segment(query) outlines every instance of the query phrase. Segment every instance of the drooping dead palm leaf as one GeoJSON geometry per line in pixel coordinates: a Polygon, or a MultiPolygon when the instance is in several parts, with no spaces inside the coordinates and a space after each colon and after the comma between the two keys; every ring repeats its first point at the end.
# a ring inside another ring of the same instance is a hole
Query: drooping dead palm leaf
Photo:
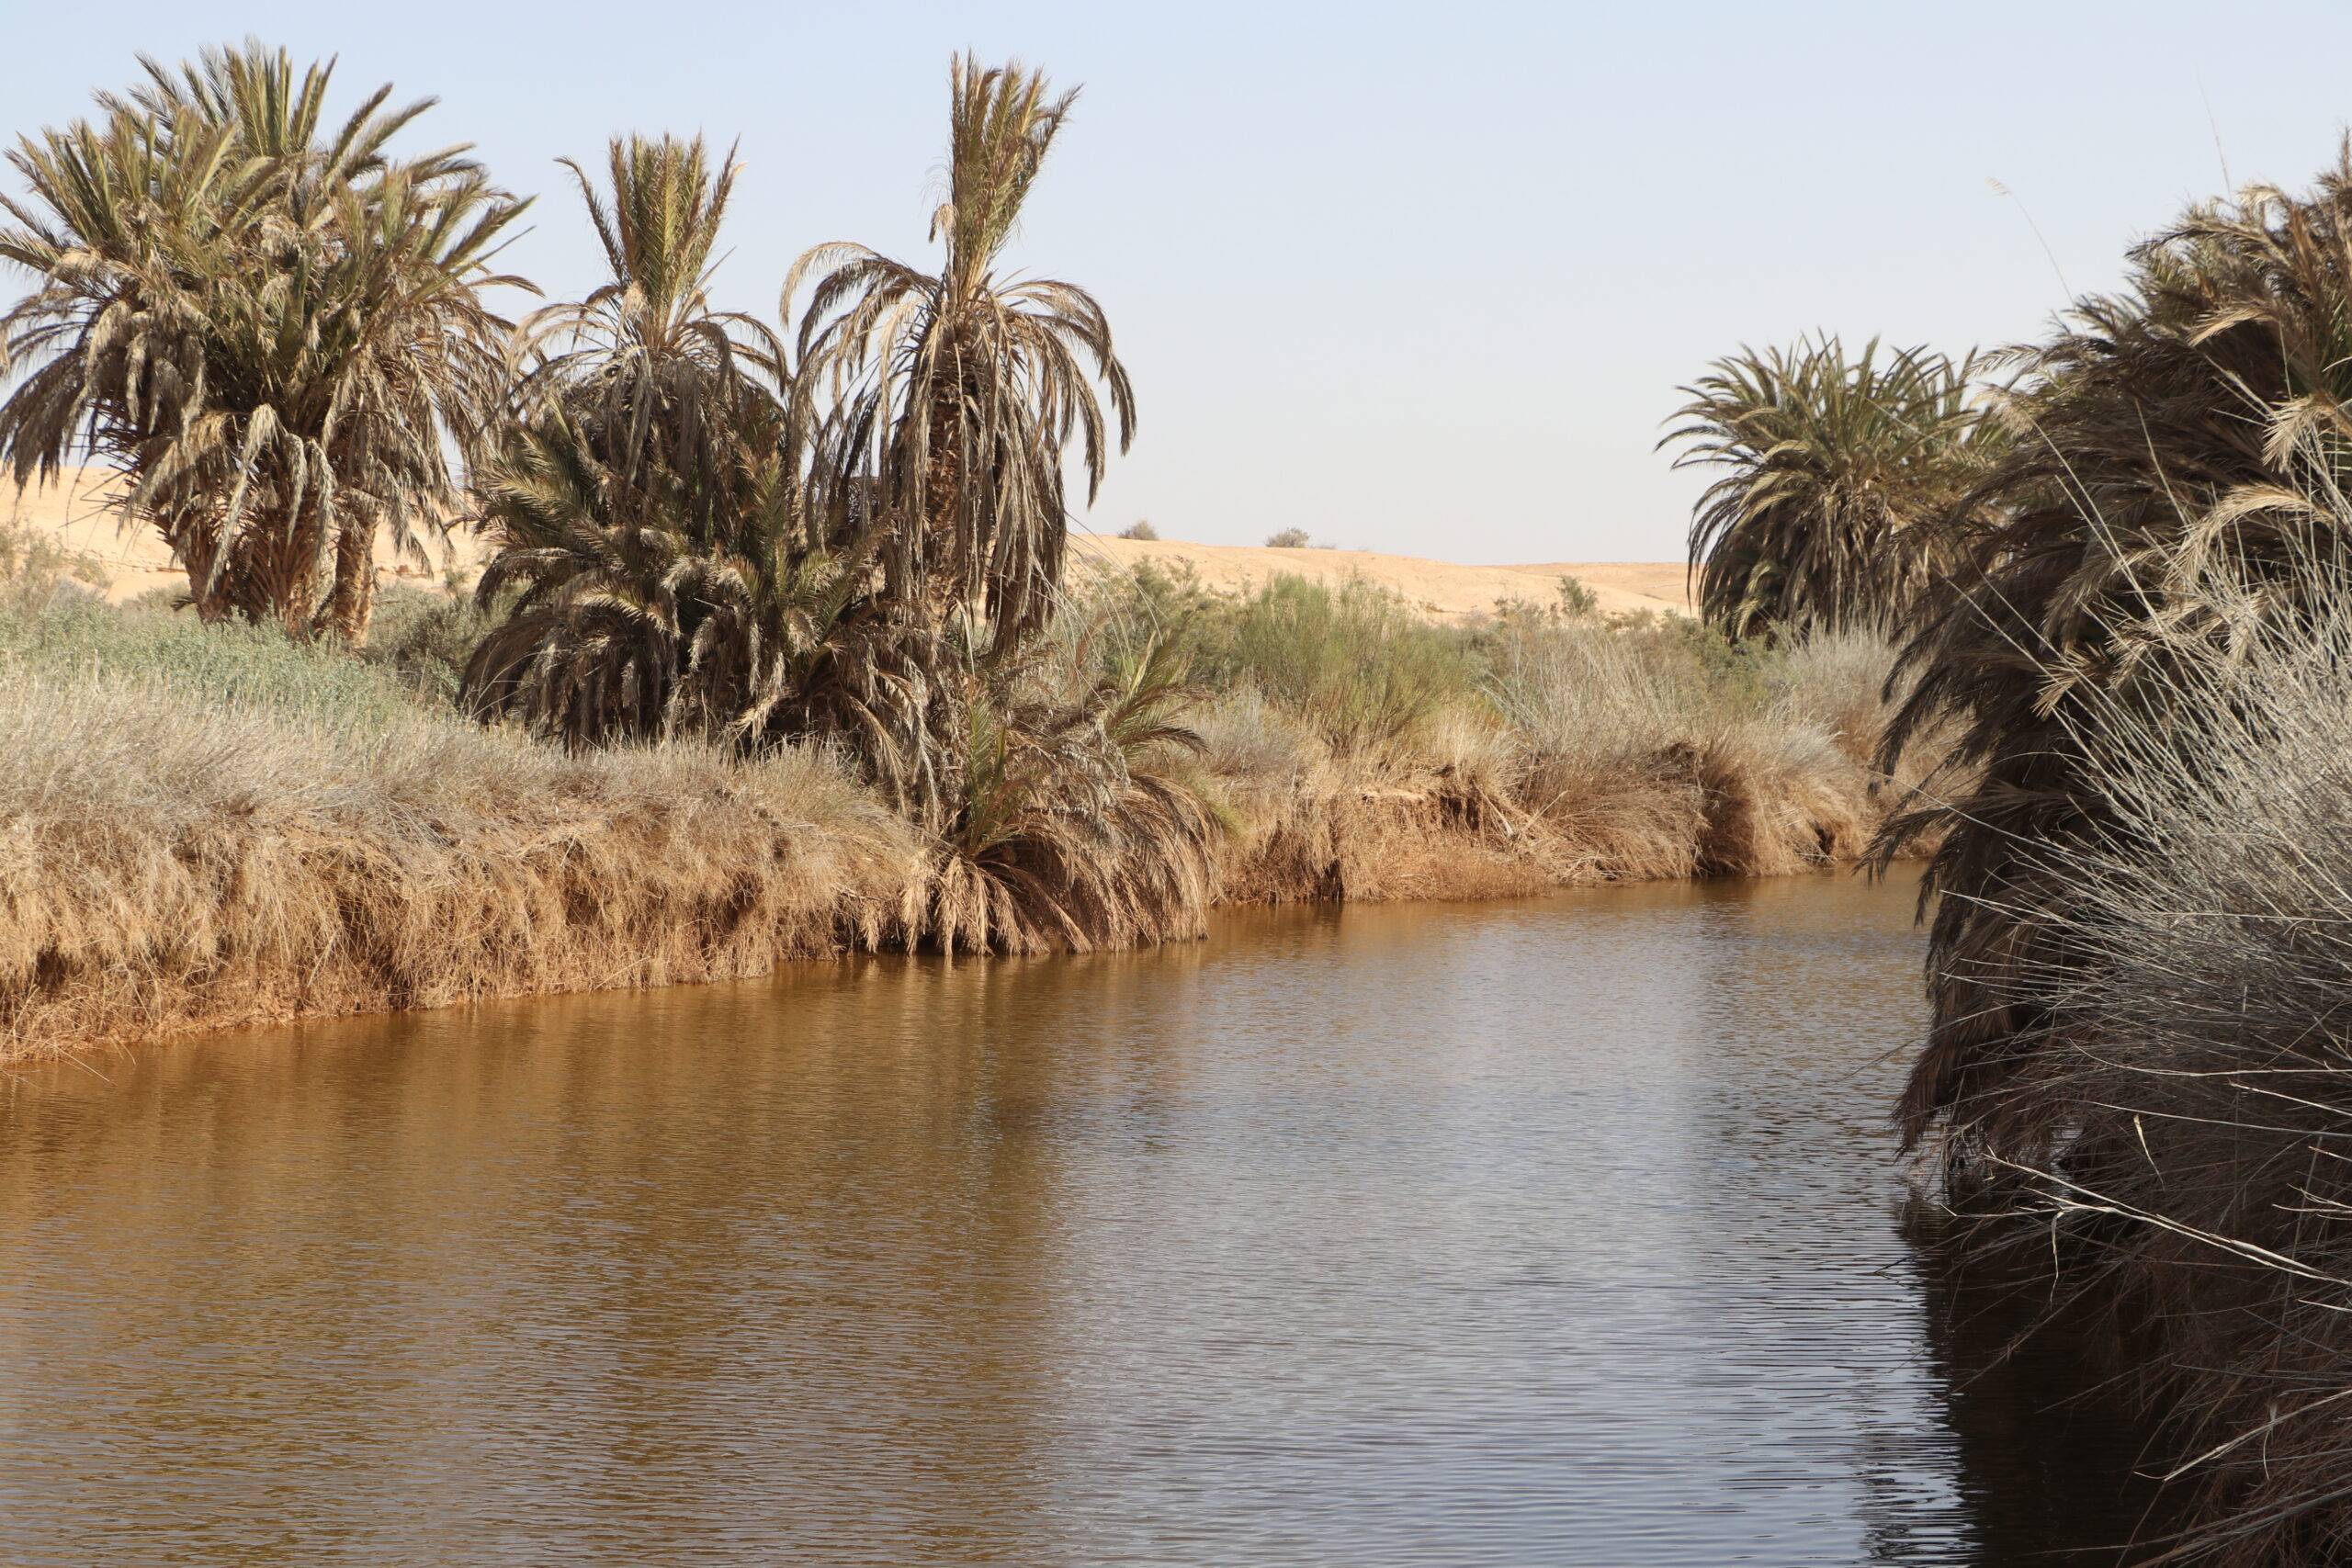
{"type": "Polygon", "coordinates": [[[375,540],[385,531],[403,548],[442,527],[458,495],[452,457],[470,450],[503,387],[504,323],[486,305],[487,291],[525,284],[491,270],[505,233],[527,205],[496,189],[460,148],[393,162],[382,149],[425,105],[386,113],[381,88],[331,135],[321,115],[333,67],[314,65],[298,80],[288,56],[251,43],[172,73],[151,60],[143,89],[101,99],[102,118],[21,141],[10,156],[29,194],[6,201],[0,257],[31,272],[35,288],[0,320],[0,343],[18,381],[0,412],[0,453],[23,484],[83,454],[125,473],[127,516],[156,525],[186,568],[199,614],[275,620],[295,634],[364,638],[372,597],[375,540]]]}

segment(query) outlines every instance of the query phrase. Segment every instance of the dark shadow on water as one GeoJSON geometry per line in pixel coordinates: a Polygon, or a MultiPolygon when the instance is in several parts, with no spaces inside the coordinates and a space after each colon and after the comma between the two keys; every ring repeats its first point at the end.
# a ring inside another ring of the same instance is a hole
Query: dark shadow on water
{"type": "MultiPolygon", "coordinates": [[[[2151,1430],[2111,1381],[2119,1358],[2103,1327],[2067,1318],[2047,1319],[2047,1292],[2037,1281],[1975,1258],[1959,1227],[1939,1207],[1916,1199],[1902,1215],[1902,1230],[1916,1259],[1923,1310],[1925,1348],[1958,1444],[1956,1483],[1975,1525],[1977,1561],[1984,1568],[2057,1564],[2075,1568],[2142,1562],[2165,1551],[2181,1497],[2159,1485],[2151,1430]]],[[[1895,1549],[1881,1556],[1889,1564],[1911,1561],[1895,1549]]]]}

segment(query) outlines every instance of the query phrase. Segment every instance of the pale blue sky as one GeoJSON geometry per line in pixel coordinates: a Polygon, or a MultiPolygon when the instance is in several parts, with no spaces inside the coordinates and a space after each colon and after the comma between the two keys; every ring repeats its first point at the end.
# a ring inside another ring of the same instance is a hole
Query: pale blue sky
{"type": "Polygon", "coordinates": [[[2062,299],[2050,259],[1995,176],[2024,201],[2076,290],[2111,285],[2124,244],[2222,183],[2215,126],[2233,176],[2302,182],[2330,158],[2351,106],[2352,10],[2339,5],[2039,5],[1328,6],[1058,4],[805,6],[784,0],[588,0],[560,6],[424,0],[368,8],[284,0],[120,0],[96,10],[0,0],[1,129],[28,130],[80,113],[93,85],[127,84],[141,49],[172,57],[250,30],[304,54],[340,52],[346,96],[383,81],[444,100],[415,141],[472,140],[511,187],[545,194],[514,262],[557,293],[593,280],[587,232],[552,160],[597,154],[610,131],[678,130],[741,139],[746,164],[720,294],[771,317],[784,270],[807,243],[845,237],[920,257],[944,140],[945,59],[956,48],[1024,56],[1087,91],[1031,204],[1017,259],[1096,290],[1139,388],[1142,430],[1089,521],[1106,530],[1148,515],[1167,536],[1251,544],[1289,524],[1340,544],[1478,561],[1678,557],[1695,481],[1650,450],[1679,384],[1739,341],[1775,342],[1814,327],[1958,347],[2030,336],[2062,299]]]}

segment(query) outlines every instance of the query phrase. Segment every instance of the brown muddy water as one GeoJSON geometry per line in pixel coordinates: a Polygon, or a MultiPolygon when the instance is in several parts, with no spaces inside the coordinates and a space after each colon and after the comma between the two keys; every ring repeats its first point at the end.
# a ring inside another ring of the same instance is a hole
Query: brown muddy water
{"type": "Polygon", "coordinates": [[[1227,914],[1204,944],[1078,960],[808,965],[770,983],[537,1001],[220,1037],[22,1074],[0,1090],[0,1562],[10,1564],[1097,1563],[2049,1564],[2052,1548],[2119,1542],[2134,1528],[2128,1439],[2035,1361],[2001,1361],[1999,1324],[1906,1235],[1885,1113],[1922,1015],[1910,891],[1828,878],[1599,890],[1537,902],[1227,914]]]}

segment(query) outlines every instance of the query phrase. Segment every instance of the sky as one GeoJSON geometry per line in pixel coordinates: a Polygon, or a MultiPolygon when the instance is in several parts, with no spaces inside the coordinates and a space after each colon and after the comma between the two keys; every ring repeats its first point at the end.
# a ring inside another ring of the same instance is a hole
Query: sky
{"type": "Polygon", "coordinates": [[[31,0],[0,0],[0,127],[9,137],[82,114],[95,87],[129,85],[141,51],[174,60],[248,32],[307,56],[338,54],[338,104],[382,83],[442,100],[405,145],[473,141],[503,185],[542,197],[508,261],[560,299],[599,281],[593,240],[557,158],[596,159],[614,132],[696,131],[740,145],[743,162],[718,299],[775,320],[780,282],[802,248],[841,238],[927,263],[926,223],[944,179],[946,61],[958,49],[1035,62],[1083,93],[1032,197],[1008,264],[1085,285],[1103,302],[1139,396],[1139,432],[1080,525],[1111,532],[1147,517],[1164,537],[1244,544],[1295,525],[1322,543],[1478,562],[1678,558],[1701,479],[1653,449],[1682,385],[1724,352],[1820,331],[1958,350],[2033,338],[2070,293],[2113,287],[2127,246],[2229,180],[2304,184],[2333,157],[2351,108],[2352,4],[2269,4],[2230,18],[2208,3],[1626,5],[799,4],[792,0],[576,0],[560,6],[437,0],[353,7],[291,0],[115,0],[101,16],[31,0]]]}

